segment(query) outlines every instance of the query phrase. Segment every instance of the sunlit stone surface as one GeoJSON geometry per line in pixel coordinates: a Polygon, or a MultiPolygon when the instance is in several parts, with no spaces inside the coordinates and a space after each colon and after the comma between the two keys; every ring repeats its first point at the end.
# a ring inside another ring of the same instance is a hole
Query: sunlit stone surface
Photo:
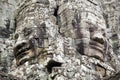
{"type": "MultiPolygon", "coordinates": [[[[100,80],[104,78],[105,77],[110,76],[117,72],[119,72],[119,65],[120,67],[119,58],[119,45],[115,46],[116,42],[119,42],[119,30],[115,32],[113,25],[110,28],[111,17],[106,15],[112,15],[110,14],[109,13],[109,8],[104,4],[108,4],[113,3],[108,1],[94,0],[28,0],[30,1],[24,0],[18,0],[16,4],[16,9],[12,11],[14,11],[14,16],[12,16],[16,19],[11,18],[10,23],[6,18],[6,27],[10,25],[11,21],[11,27],[7,30],[13,32],[13,33],[10,37],[11,41],[14,40],[11,43],[13,47],[12,51],[8,53],[13,53],[15,57],[11,57],[15,59],[9,63],[9,70],[7,70],[9,73],[21,79],[30,80],[100,80]]],[[[0,53],[4,53],[2,48],[0,53]]],[[[7,69],[3,69],[1,70],[5,70],[7,69]]]]}

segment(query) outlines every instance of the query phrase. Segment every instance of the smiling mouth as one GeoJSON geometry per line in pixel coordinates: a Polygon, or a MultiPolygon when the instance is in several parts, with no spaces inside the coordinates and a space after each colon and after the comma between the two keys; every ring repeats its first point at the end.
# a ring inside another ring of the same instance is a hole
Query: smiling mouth
{"type": "Polygon", "coordinates": [[[103,53],[104,48],[104,44],[99,43],[93,40],[91,41],[90,42],[90,46],[95,49],[96,49],[101,52],[103,53]]]}
{"type": "Polygon", "coordinates": [[[105,49],[104,44],[102,44],[96,41],[92,40],[90,42],[90,56],[98,59],[102,61],[104,61],[104,47],[105,49]]]}
{"type": "Polygon", "coordinates": [[[16,64],[18,65],[22,65],[23,64],[30,59],[30,56],[29,55],[31,50],[30,46],[26,46],[22,47],[15,52],[16,64]]]}

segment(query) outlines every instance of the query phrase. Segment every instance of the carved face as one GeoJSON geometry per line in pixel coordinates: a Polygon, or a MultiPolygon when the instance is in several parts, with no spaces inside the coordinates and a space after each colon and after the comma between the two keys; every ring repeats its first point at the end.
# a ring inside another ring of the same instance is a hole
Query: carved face
{"type": "Polygon", "coordinates": [[[61,28],[61,34],[62,32],[63,36],[68,37],[72,37],[70,38],[74,39],[77,51],[81,54],[94,57],[98,59],[104,60],[105,44],[106,44],[105,39],[106,35],[105,37],[105,25],[104,20],[103,18],[99,18],[95,15],[91,13],[87,12],[82,12],[78,10],[70,9],[66,9],[64,10],[62,11],[64,12],[60,12],[61,25],[60,30],[61,28]],[[69,14],[70,13],[72,14],[69,14]]]}
{"type": "MultiPolygon", "coordinates": [[[[105,43],[105,33],[104,29],[103,29],[96,25],[91,24],[93,23],[89,23],[85,22],[87,23],[82,23],[87,25],[83,26],[85,27],[81,29],[80,27],[79,32],[80,30],[79,34],[80,32],[80,38],[79,36],[78,40],[76,44],[77,44],[77,50],[82,54],[88,55],[89,56],[94,57],[98,59],[103,60],[104,59],[105,45],[106,41],[105,43]]],[[[75,40],[77,40],[76,38],[75,40]]]]}
{"type": "Polygon", "coordinates": [[[14,53],[16,60],[17,65],[20,65],[33,58],[37,57],[39,54],[38,48],[39,49],[41,49],[41,52],[44,47],[45,49],[45,45],[44,44],[46,39],[47,41],[46,34],[45,25],[42,24],[40,27],[34,26],[27,26],[21,27],[23,26],[18,26],[15,33],[15,41],[16,39],[14,47],[14,53]]]}

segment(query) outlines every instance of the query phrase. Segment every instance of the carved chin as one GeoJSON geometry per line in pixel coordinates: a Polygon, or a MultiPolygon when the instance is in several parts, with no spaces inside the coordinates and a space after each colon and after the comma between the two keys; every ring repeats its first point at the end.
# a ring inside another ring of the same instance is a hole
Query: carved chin
{"type": "Polygon", "coordinates": [[[26,51],[20,54],[24,56],[21,57],[19,54],[16,58],[16,63],[18,66],[23,64],[27,61],[29,61],[33,56],[34,58],[34,52],[31,50],[27,50],[29,51],[26,51]]]}

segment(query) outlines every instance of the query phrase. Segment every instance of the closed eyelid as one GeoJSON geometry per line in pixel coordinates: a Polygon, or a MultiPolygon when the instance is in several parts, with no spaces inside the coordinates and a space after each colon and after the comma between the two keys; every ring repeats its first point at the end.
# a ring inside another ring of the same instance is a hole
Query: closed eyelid
{"type": "Polygon", "coordinates": [[[27,36],[31,34],[32,32],[32,30],[26,30],[25,32],[24,30],[24,35],[27,36]]]}
{"type": "Polygon", "coordinates": [[[17,32],[14,36],[14,39],[18,39],[19,35],[17,32]]]}

